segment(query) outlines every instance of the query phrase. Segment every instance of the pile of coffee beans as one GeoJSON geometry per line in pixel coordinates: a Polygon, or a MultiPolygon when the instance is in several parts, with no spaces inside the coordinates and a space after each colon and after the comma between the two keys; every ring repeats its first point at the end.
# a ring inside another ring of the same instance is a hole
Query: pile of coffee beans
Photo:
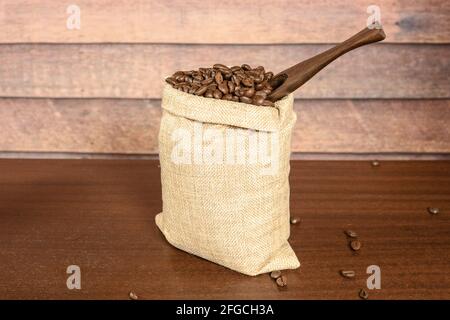
{"type": "Polygon", "coordinates": [[[266,72],[263,66],[259,66],[253,69],[247,63],[239,66],[228,67],[222,64],[216,64],[211,68],[199,68],[198,70],[184,71],[177,71],[172,76],[167,78],[165,81],[175,88],[184,92],[200,96],[231,101],[270,107],[274,106],[273,102],[266,99],[273,89],[269,83],[273,76],[273,72],[266,72]]]}

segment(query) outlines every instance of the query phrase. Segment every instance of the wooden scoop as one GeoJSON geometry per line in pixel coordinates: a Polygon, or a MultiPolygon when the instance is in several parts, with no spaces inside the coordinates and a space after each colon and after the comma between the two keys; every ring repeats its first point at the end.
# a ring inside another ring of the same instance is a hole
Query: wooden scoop
{"type": "Polygon", "coordinates": [[[383,30],[375,28],[373,29],[366,28],[345,41],[309,59],[299,63],[279,73],[272,78],[269,83],[274,89],[268,97],[267,99],[273,102],[276,101],[293,92],[305,83],[328,64],[342,55],[358,47],[383,40],[386,36],[383,30]]]}

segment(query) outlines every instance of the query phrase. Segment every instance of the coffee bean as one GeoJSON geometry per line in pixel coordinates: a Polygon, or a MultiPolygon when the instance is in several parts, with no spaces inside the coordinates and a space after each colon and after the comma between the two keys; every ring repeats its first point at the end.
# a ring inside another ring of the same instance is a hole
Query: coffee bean
{"type": "Polygon", "coordinates": [[[264,79],[267,81],[272,79],[274,74],[271,72],[267,72],[266,74],[265,72],[264,79]]]}
{"type": "Polygon", "coordinates": [[[348,237],[352,238],[356,238],[358,237],[357,233],[351,230],[346,230],[345,233],[348,237]]]}
{"type": "Polygon", "coordinates": [[[208,90],[208,86],[206,85],[203,86],[199,88],[199,89],[195,91],[195,95],[202,95],[208,90]]]}
{"type": "Polygon", "coordinates": [[[231,77],[233,83],[237,86],[239,86],[241,81],[241,79],[235,75],[233,75],[232,78],[231,77]]]}
{"type": "Polygon", "coordinates": [[[175,79],[171,77],[167,77],[165,81],[173,86],[173,85],[177,85],[175,84],[177,83],[175,79]]]}
{"type": "Polygon", "coordinates": [[[239,66],[234,66],[230,68],[233,73],[239,70],[241,70],[241,67],[239,66]]]}
{"type": "Polygon", "coordinates": [[[208,98],[212,98],[214,97],[213,94],[213,90],[208,89],[204,96],[208,98]]]}
{"type": "Polygon", "coordinates": [[[233,93],[235,89],[235,83],[234,85],[233,81],[228,81],[228,89],[230,93],[233,93]]]}
{"type": "Polygon", "coordinates": [[[282,275],[276,279],[276,282],[279,287],[283,287],[287,286],[287,277],[284,275],[282,275]]]}
{"type": "Polygon", "coordinates": [[[255,92],[255,97],[256,95],[261,96],[265,99],[267,97],[267,93],[265,91],[261,90],[255,92]]]}
{"type": "Polygon", "coordinates": [[[211,83],[215,80],[212,78],[208,78],[206,79],[202,81],[201,80],[201,84],[206,85],[212,84],[211,83]]]}
{"type": "Polygon", "coordinates": [[[129,294],[129,298],[132,300],[138,300],[138,297],[134,292],[130,291],[129,294]]]}
{"type": "Polygon", "coordinates": [[[223,77],[221,73],[222,72],[217,72],[215,76],[215,80],[217,84],[219,84],[223,82],[223,77]]]}
{"type": "Polygon", "coordinates": [[[244,78],[242,81],[243,84],[248,87],[252,87],[254,82],[254,80],[250,78],[246,77],[248,78],[244,78]]]}
{"type": "Polygon", "coordinates": [[[296,224],[300,223],[300,219],[293,217],[290,218],[290,223],[292,224],[296,224]]]}
{"type": "Polygon", "coordinates": [[[214,89],[213,96],[213,97],[217,99],[221,99],[223,95],[222,92],[217,89],[215,91],[214,89]]]}
{"type": "Polygon", "coordinates": [[[226,80],[225,80],[218,85],[218,89],[224,94],[228,94],[229,88],[228,90],[228,85],[226,80]]]}
{"type": "Polygon", "coordinates": [[[225,70],[230,70],[228,67],[222,64],[214,64],[213,67],[214,68],[225,70]]]}
{"type": "Polygon", "coordinates": [[[346,271],[348,270],[341,270],[340,273],[343,277],[348,278],[354,278],[355,276],[355,272],[350,270],[346,271]]]}
{"type": "Polygon", "coordinates": [[[363,289],[360,289],[359,293],[359,297],[362,299],[367,300],[369,298],[369,294],[363,289]]]}
{"type": "Polygon", "coordinates": [[[262,104],[262,106],[274,107],[274,103],[272,101],[268,100],[264,100],[262,104]]]}
{"type": "Polygon", "coordinates": [[[352,240],[350,243],[350,246],[352,250],[357,251],[361,249],[361,245],[362,246],[360,241],[356,240],[352,240]]]}
{"type": "Polygon", "coordinates": [[[222,100],[232,100],[232,95],[230,94],[224,94],[222,98],[222,100]]]}
{"type": "Polygon", "coordinates": [[[263,98],[265,97],[259,96],[258,95],[256,96],[252,99],[253,104],[258,105],[256,106],[261,106],[263,103],[265,99],[263,98]]]}
{"type": "Polygon", "coordinates": [[[250,98],[254,96],[255,95],[255,91],[253,87],[250,88],[245,90],[244,94],[245,96],[250,98]]]}
{"type": "Polygon", "coordinates": [[[282,275],[281,271],[272,271],[270,274],[271,278],[276,279],[280,277],[282,275]]]}
{"type": "Polygon", "coordinates": [[[240,101],[238,96],[234,95],[233,97],[232,95],[232,101],[237,102],[239,102],[240,101]]]}
{"type": "Polygon", "coordinates": [[[248,97],[244,96],[241,96],[240,98],[240,102],[241,102],[245,103],[250,104],[252,103],[252,99],[248,97]]]}
{"type": "Polygon", "coordinates": [[[248,64],[242,64],[241,67],[242,69],[247,71],[252,69],[251,68],[248,64]]]}

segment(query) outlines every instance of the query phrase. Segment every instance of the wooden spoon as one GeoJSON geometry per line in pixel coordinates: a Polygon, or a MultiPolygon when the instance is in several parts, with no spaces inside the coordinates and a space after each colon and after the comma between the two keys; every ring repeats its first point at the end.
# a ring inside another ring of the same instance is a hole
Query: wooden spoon
{"type": "Polygon", "coordinates": [[[274,89],[268,97],[267,99],[273,102],[276,101],[293,92],[309,80],[317,73],[331,62],[346,53],[361,46],[376,42],[383,40],[386,36],[383,30],[375,28],[373,29],[366,28],[343,42],[313,57],[299,63],[279,73],[272,78],[269,83],[274,89]]]}

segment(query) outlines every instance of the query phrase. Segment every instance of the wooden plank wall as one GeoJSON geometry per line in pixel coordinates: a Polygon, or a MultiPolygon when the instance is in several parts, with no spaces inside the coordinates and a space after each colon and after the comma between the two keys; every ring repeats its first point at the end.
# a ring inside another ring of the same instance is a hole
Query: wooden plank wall
{"type": "MultiPolygon", "coordinates": [[[[161,90],[164,77],[176,70],[208,66],[218,62],[230,65],[246,63],[277,71],[326,49],[364,27],[368,16],[365,9],[373,2],[364,0],[316,1],[299,0],[273,1],[265,0],[189,1],[183,0],[71,1],[81,9],[81,26],[79,30],[69,30],[66,26],[68,2],[59,0],[0,0],[0,155],[27,153],[90,154],[118,154],[141,155],[157,153],[157,133],[159,124],[161,90]]],[[[295,107],[299,119],[294,131],[293,151],[301,153],[372,154],[445,154],[450,152],[450,2],[445,0],[385,0],[376,2],[381,10],[381,20],[387,35],[386,41],[348,54],[325,69],[296,93],[295,107]]]]}

